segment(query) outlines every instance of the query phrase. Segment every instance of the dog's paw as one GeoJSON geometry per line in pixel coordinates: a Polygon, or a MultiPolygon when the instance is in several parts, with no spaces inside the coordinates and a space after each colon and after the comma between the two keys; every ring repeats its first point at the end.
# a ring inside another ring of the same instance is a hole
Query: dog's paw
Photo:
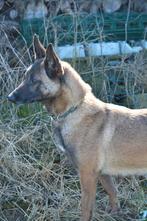
{"type": "Polygon", "coordinates": [[[117,206],[111,207],[113,206],[109,206],[107,209],[107,212],[111,214],[118,214],[120,212],[120,208],[117,206]]]}

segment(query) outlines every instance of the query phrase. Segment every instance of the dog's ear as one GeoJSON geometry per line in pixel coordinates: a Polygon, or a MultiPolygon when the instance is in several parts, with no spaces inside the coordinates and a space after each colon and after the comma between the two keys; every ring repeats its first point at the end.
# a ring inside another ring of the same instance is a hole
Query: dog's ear
{"type": "Polygon", "coordinates": [[[39,40],[38,36],[35,34],[33,37],[33,44],[35,59],[38,59],[46,57],[45,56],[45,48],[44,47],[39,40]]]}
{"type": "Polygon", "coordinates": [[[46,73],[47,73],[48,77],[52,78],[61,77],[63,74],[63,70],[62,66],[61,61],[54,50],[52,44],[50,43],[47,48],[46,51],[45,59],[44,61],[46,73]]]}

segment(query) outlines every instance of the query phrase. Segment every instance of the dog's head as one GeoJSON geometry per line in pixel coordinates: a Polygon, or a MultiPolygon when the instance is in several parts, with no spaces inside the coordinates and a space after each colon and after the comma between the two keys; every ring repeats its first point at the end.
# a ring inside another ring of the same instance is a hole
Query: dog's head
{"type": "Polygon", "coordinates": [[[63,72],[62,63],[58,56],[56,54],[51,44],[49,44],[46,50],[40,42],[37,36],[35,34],[34,39],[35,62],[26,70],[25,77],[22,83],[13,91],[8,95],[8,99],[13,102],[16,103],[29,103],[37,101],[44,101],[44,100],[56,97],[60,92],[61,87],[61,83],[63,80],[63,72]]]}

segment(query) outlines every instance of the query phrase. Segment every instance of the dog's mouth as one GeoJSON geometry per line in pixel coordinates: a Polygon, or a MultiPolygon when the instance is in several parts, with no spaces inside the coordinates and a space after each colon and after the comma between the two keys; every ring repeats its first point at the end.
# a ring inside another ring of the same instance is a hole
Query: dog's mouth
{"type": "Polygon", "coordinates": [[[35,100],[34,99],[26,100],[28,99],[19,100],[12,98],[14,97],[9,96],[7,97],[9,101],[15,104],[19,105],[23,104],[27,104],[35,102],[35,100]]]}
{"type": "Polygon", "coordinates": [[[16,99],[16,98],[13,94],[11,95],[11,94],[7,96],[9,97],[7,97],[9,101],[18,105],[21,104],[26,104],[35,102],[35,99],[31,98],[33,99],[16,99]]]}
{"type": "Polygon", "coordinates": [[[16,104],[17,105],[27,104],[37,102],[43,102],[48,100],[50,98],[48,97],[39,97],[31,98],[27,99],[29,98],[23,99],[16,99],[14,95],[13,94],[11,95],[11,94],[7,96],[9,97],[7,97],[9,101],[16,104]]]}

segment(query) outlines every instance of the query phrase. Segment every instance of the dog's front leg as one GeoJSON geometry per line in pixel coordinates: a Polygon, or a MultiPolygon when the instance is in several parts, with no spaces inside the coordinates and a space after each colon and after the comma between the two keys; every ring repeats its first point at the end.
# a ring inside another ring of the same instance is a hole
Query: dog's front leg
{"type": "Polygon", "coordinates": [[[88,167],[88,166],[81,169],[80,170],[80,175],[81,191],[82,195],[81,202],[81,210],[82,212],[81,217],[81,221],[91,221],[92,217],[92,213],[94,204],[95,203],[96,187],[96,180],[97,176],[95,172],[91,169],[91,171],[88,167]]]}

